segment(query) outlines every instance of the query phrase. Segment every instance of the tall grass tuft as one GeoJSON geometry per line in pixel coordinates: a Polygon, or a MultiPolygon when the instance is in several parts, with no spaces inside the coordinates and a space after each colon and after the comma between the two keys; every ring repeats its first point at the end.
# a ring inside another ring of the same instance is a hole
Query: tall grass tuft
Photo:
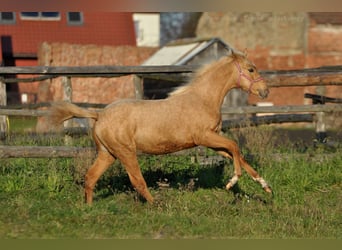
{"type": "Polygon", "coordinates": [[[277,138],[275,138],[274,133],[274,128],[270,126],[261,126],[257,127],[249,126],[243,126],[242,128],[231,130],[229,136],[236,141],[237,141],[243,154],[248,158],[252,158],[254,163],[258,162],[261,165],[269,161],[270,154],[275,153],[275,146],[277,138]]]}

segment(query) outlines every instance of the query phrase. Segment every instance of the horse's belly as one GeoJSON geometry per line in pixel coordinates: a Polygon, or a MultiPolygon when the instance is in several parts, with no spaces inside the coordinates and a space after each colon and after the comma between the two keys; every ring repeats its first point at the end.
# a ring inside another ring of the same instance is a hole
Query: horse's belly
{"type": "Polygon", "coordinates": [[[136,142],[136,144],[137,150],[145,153],[152,154],[161,154],[170,153],[178,151],[189,148],[193,147],[196,145],[192,142],[181,141],[171,140],[166,140],[154,141],[154,142],[147,140],[140,142],[136,142]]]}

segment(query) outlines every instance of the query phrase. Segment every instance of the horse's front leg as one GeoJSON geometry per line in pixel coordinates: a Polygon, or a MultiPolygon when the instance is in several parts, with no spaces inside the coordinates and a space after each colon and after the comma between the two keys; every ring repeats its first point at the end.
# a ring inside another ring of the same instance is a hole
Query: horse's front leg
{"type": "Polygon", "coordinates": [[[236,184],[238,180],[241,175],[241,165],[245,170],[255,181],[259,182],[265,191],[270,193],[273,192],[265,180],[246,162],[241,154],[239,149],[237,145],[234,141],[228,139],[216,133],[212,132],[208,132],[205,137],[203,137],[202,145],[212,148],[220,154],[227,158],[233,159],[234,167],[234,176],[230,180],[226,186],[226,189],[230,189],[236,184]]]}
{"type": "Polygon", "coordinates": [[[272,193],[272,191],[270,187],[266,181],[248,164],[242,156],[241,156],[240,160],[243,167],[246,171],[252,178],[252,179],[260,184],[264,190],[265,191],[269,193],[272,193]]]}
{"type": "Polygon", "coordinates": [[[205,146],[213,149],[225,157],[233,160],[234,168],[234,176],[231,178],[226,186],[226,189],[229,189],[233,187],[237,182],[242,173],[241,172],[241,162],[240,160],[241,156],[240,151],[237,145],[234,141],[228,139],[214,132],[207,132],[201,139],[199,145],[205,146]]]}
{"type": "MultiPolygon", "coordinates": [[[[266,192],[271,193],[272,193],[272,191],[270,187],[266,181],[249,165],[241,155],[240,158],[240,163],[241,165],[252,178],[253,180],[258,182],[266,192]]],[[[232,159],[232,156],[228,153],[226,151],[216,150],[214,149],[216,152],[225,157],[228,158],[232,159]]],[[[229,189],[237,182],[233,179],[237,178],[234,175],[233,177],[228,183],[226,187],[228,189],[229,189]]]]}
{"type": "MultiPolygon", "coordinates": [[[[228,190],[232,188],[237,182],[239,178],[241,175],[241,169],[240,171],[240,175],[238,175],[236,171],[235,164],[234,165],[234,175],[229,181],[226,186],[227,191],[228,190]]],[[[214,150],[218,153],[226,158],[232,159],[232,160],[235,158],[226,151],[221,150],[214,148],[212,149],[214,150]]],[[[241,167],[241,163],[240,161],[240,165],[241,167]]]]}

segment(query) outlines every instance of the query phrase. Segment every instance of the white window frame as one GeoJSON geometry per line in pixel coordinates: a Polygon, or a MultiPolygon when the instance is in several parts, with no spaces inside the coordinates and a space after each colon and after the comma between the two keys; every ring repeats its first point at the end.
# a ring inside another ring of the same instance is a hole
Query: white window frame
{"type": "Polygon", "coordinates": [[[60,12],[55,12],[53,13],[58,13],[58,16],[52,17],[44,16],[44,13],[50,13],[48,12],[31,12],[33,13],[37,13],[37,16],[32,17],[28,16],[24,16],[26,15],[22,14],[26,12],[22,12],[20,13],[20,17],[22,20],[26,20],[41,21],[57,21],[61,20],[61,16],[60,12]]]}

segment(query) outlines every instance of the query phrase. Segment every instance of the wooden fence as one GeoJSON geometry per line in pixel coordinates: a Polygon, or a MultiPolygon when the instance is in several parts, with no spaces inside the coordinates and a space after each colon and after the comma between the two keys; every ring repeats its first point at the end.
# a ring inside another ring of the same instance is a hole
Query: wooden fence
{"type": "MultiPolygon", "coordinates": [[[[187,80],[191,74],[198,66],[187,66],[95,66],[73,67],[47,67],[43,66],[33,67],[0,67],[0,117],[11,116],[43,116],[47,115],[49,111],[38,110],[34,109],[15,109],[7,107],[5,103],[1,102],[5,97],[4,89],[5,84],[21,82],[32,82],[59,77],[63,77],[67,89],[71,87],[70,79],[73,77],[115,77],[134,74],[136,76],[135,86],[137,99],[142,97],[141,79],[147,76],[150,78],[171,80],[176,82],[187,80]],[[30,76],[19,78],[6,78],[11,75],[30,76]]],[[[260,72],[267,82],[269,87],[273,88],[284,87],[342,85],[342,66],[333,66],[299,70],[277,71],[264,71],[260,72]]],[[[222,108],[222,114],[244,114],[267,113],[278,113],[275,117],[261,118],[253,117],[249,121],[252,125],[262,123],[266,124],[273,123],[278,121],[283,122],[289,121],[293,122],[300,121],[313,122],[312,113],[319,112],[342,112],[342,104],[321,105],[317,104],[315,105],[285,106],[257,107],[248,106],[244,107],[222,108]],[[282,114],[292,114],[286,119],[282,114]],[[306,113],[304,114],[293,114],[295,113],[306,113]]],[[[93,149],[86,148],[56,147],[16,147],[0,146],[0,158],[23,157],[72,157],[92,151],[93,149]]],[[[224,125],[228,127],[236,127],[238,121],[225,121],[224,125]]],[[[80,104],[83,106],[101,108],[101,105],[91,104],[80,104]]],[[[0,133],[2,128],[0,118],[0,133]]],[[[34,105],[30,105],[26,107],[34,107],[34,105]]]]}
{"type": "MultiPolygon", "coordinates": [[[[54,78],[62,76],[69,77],[115,77],[133,74],[142,77],[148,76],[153,78],[162,79],[166,79],[176,81],[187,79],[190,73],[194,72],[199,67],[192,65],[185,65],[179,66],[174,65],[170,66],[97,66],[67,67],[30,66],[22,67],[0,67],[0,75],[3,83],[24,82],[31,82],[54,78]],[[22,75],[38,75],[37,77],[21,78],[6,78],[6,76],[19,74],[22,75]]],[[[262,71],[260,73],[268,83],[269,87],[311,86],[334,85],[342,85],[342,66],[328,66],[324,67],[296,70],[262,71]]]]}

